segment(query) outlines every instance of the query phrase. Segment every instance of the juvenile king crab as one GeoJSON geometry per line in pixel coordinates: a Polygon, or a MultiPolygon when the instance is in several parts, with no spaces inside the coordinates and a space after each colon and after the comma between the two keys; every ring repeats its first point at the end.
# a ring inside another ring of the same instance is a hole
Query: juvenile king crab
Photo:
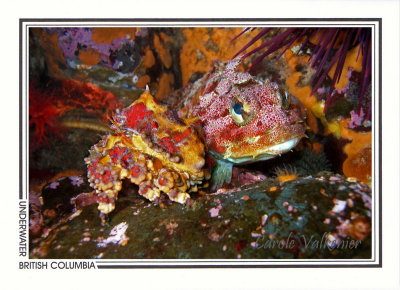
{"type": "Polygon", "coordinates": [[[157,201],[163,191],[171,200],[184,204],[190,197],[190,192],[197,192],[199,188],[207,186],[206,180],[210,177],[207,170],[203,168],[205,163],[205,148],[196,131],[191,124],[191,120],[180,120],[165,106],[158,104],[147,90],[136,101],[116,115],[111,127],[113,132],[104,136],[100,142],[90,148],[90,156],[85,159],[88,169],[88,177],[90,184],[96,191],[99,211],[103,224],[107,214],[113,211],[118,194],[122,187],[122,180],[126,178],[139,187],[138,193],[151,201],[157,201]]]}

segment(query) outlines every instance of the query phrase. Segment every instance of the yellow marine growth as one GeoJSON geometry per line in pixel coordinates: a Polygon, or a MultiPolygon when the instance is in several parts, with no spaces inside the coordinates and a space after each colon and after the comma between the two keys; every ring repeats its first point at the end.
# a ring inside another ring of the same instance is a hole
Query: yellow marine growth
{"type": "Polygon", "coordinates": [[[114,117],[112,128],[113,132],[104,136],[101,141],[90,149],[90,156],[84,160],[88,166],[88,176],[91,186],[96,189],[97,198],[102,219],[115,208],[115,202],[122,187],[122,180],[126,178],[139,187],[138,193],[151,201],[157,202],[161,197],[161,192],[165,193],[170,200],[184,204],[190,197],[189,193],[196,192],[202,187],[208,186],[204,180],[209,178],[209,174],[203,167],[205,163],[205,150],[204,145],[197,133],[188,120],[181,121],[165,106],[156,103],[150,93],[146,91],[140,98],[114,117]]]}

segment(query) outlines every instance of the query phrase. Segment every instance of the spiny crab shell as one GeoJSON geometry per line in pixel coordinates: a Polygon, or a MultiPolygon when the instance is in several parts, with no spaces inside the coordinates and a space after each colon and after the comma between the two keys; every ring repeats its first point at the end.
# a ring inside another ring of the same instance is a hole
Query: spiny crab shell
{"type": "Polygon", "coordinates": [[[211,175],[203,168],[205,163],[205,150],[204,145],[190,120],[180,120],[165,106],[158,104],[147,90],[134,102],[128,107],[117,113],[111,126],[113,133],[105,135],[100,141],[89,150],[90,156],[85,159],[88,170],[88,178],[91,185],[96,191],[100,215],[102,219],[115,208],[115,202],[122,187],[122,180],[126,178],[139,187],[138,193],[151,201],[158,201],[162,192],[166,194],[170,200],[184,204],[190,197],[189,193],[195,192],[208,185],[206,181],[211,175]]]}

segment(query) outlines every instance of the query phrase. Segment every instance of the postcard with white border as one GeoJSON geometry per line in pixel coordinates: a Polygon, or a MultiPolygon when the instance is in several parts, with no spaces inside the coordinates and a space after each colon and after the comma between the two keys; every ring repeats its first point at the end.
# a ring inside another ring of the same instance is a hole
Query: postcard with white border
{"type": "Polygon", "coordinates": [[[20,19],[20,178],[19,213],[19,269],[161,268],[267,267],[380,267],[382,251],[381,211],[382,113],[382,18],[304,19],[20,19]]]}

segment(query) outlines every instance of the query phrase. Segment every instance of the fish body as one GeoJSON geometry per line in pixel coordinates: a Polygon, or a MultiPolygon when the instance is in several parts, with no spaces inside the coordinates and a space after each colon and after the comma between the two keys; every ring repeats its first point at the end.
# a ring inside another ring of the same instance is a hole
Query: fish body
{"type": "Polygon", "coordinates": [[[291,97],[275,83],[267,81],[261,81],[246,72],[236,71],[242,59],[238,58],[227,62],[217,62],[212,70],[193,84],[175,93],[174,100],[180,100],[173,105],[181,118],[196,118],[200,120],[207,151],[218,160],[212,178],[215,190],[225,182],[229,183],[233,164],[245,164],[273,158],[279,156],[295,147],[304,135],[305,131],[302,113],[298,106],[290,103],[291,97]]]}

